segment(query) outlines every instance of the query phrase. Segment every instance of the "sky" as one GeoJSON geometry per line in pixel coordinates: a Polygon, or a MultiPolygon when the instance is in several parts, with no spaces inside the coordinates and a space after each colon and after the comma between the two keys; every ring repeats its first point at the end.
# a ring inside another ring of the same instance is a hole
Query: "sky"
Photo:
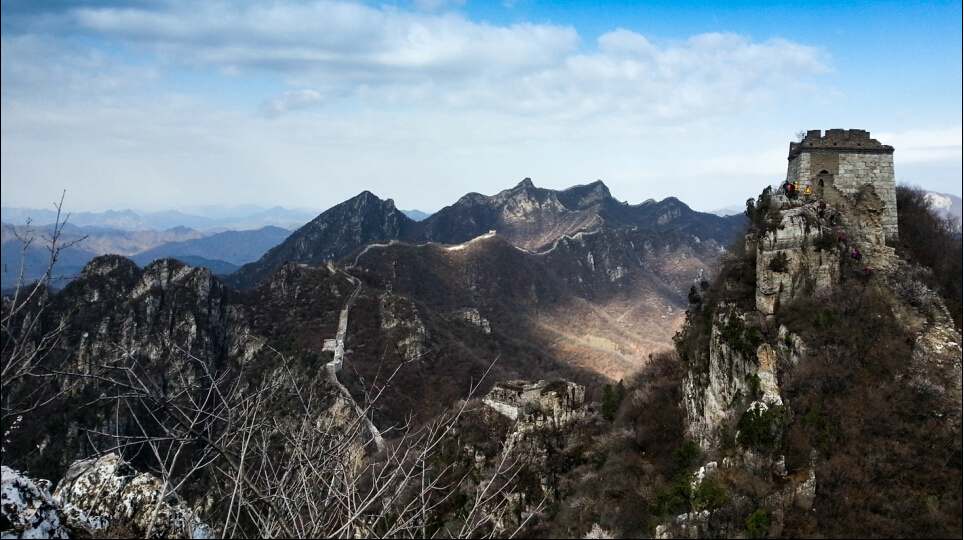
{"type": "Polygon", "coordinates": [[[66,189],[65,208],[72,211],[158,210],[247,204],[326,209],[367,189],[403,209],[438,210],[470,192],[492,195],[529,177],[537,186],[558,189],[603,180],[615,197],[633,204],[673,196],[702,211],[737,205],[785,177],[788,146],[802,129],[861,128],[893,147],[897,181],[959,196],[962,192],[962,10],[961,2],[712,2],[680,0],[656,2],[545,2],[533,0],[494,2],[427,0],[384,2],[209,0],[3,0],[0,24],[2,81],[0,85],[0,168],[3,206],[50,208],[66,189]]]}

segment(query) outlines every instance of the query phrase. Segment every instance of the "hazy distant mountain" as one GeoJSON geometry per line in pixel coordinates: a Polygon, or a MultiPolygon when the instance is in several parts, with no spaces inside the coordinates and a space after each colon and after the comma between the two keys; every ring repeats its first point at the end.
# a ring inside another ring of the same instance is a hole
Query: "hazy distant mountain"
{"type": "Polygon", "coordinates": [[[216,275],[226,275],[235,272],[240,266],[221,260],[214,260],[205,258],[200,256],[188,255],[183,255],[173,258],[179,261],[195,268],[206,268],[216,275]]]}
{"type": "MultiPolygon", "coordinates": [[[[129,256],[168,242],[178,242],[202,238],[204,234],[192,229],[181,227],[160,231],[155,230],[133,231],[99,227],[80,227],[69,223],[63,227],[59,240],[59,245],[74,244],[62,251],[53,274],[70,279],[78,276],[84,265],[98,255],[113,254],[129,256]]],[[[50,238],[52,231],[51,226],[16,226],[4,223],[2,227],[2,264],[4,269],[3,284],[4,289],[15,285],[22,261],[24,268],[24,281],[30,283],[44,275],[50,263],[50,256],[45,238],[50,238]],[[24,253],[22,239],[35,239],[24,253]]]]}
{"type": "MultiPolygon", "coordinates": [[[[284,241],[292,233],[288,229],[270,226],[256,230],[244,231],[227,231],[202,238],[165,243],[130,257],[142,267],[156,259],[168,257],[176,258],[195,267],[189,258],[199,258],[230,263],[235,268],[228,271],[234,271],[236,267],[259,259],[268,250],[284,241]]],[[[209,266],[216,274],[225,272],[209,266]]],[[[222,265],[222,269],[228,268],[222,265]]]]}
{"type": "MultiPolygon", "coordinates": [[[[191,214],[173,210],[149,213],[138,213],[131,210],[117,211],[108,211],[99,213],[83,212],[70,213],[67,222],[77,226],[87,226],[135,231],[156,230],[164,230],[180,226],[211,232],[220,232],[228,230],[250,230],[270,226],[292,229],[299,227],[317,215],[317,211],[302,209],[291,210],[278,207],[267,209],[249,205],[235,208],[207,207],[199,208],[212,213],[208,216],[191,214]]],[[[2,207],[0,211],[3,222],[22,226],[29,218],[34,225],[46,225],[54,223],[57,218],[56,211],[48,210],[2,207]]],[[[66,213],[61,216],[61,220],[67,217],[66,213]]]]}
{"type": "MultiPolygon", "coordinates": [[[[59,218],[62,222],[66,220],[70,224],[78,226],[89,226],[128,230],[147,230],[155,228],[145,219],[140,215],[130,210],[118,211],[112,210],[100,213],[84,212],[64,212],[59,218]]],[[[32,225],[40,226],[53,224],[58,218],[57,212],[52,210],[3,207],[0,210],[0,220],[15,225],[24,225],[29,218],[32,225]]]]}
{"type": "Polygon", "coordinates": [[[401,210],[406,216],[415,221],[421,221],[429,217],[431,214],[426,213],[416,209],[414,210],[401,210]]]}
{"type": "MultiPolygon", "coordinates": [[[[258,259],[269,249],[283,241],[290,234],[289,230],[271,226],[251,231],[232,231],[207,235],[196,230],[180,226],[161,231],[153,230],[135,231],[89,226],[77,226],[69,223],[64,226],[59,240],[61,244],[77,243],[62,251],[53,275],[71,279],[79,275],[84,265],[98,255],[115,254],[126,256],[143,266],[158,258],[173,257],[193,266],[204,266],[219,274],[231,274],[241,265],[258,259]]],[[[7,273],[3,279],[4,290],[14,285],[23,258],[25,281],[29,283],[43,276],[50,262],[49,252],[45,246],[43,236],[49,237],[53,228],[47,226],[25,227],[3,224],[2,247],[2,262],[7,273]],[[34,241],[24,255],[21,238],[35,237],[34,241]]]]}
{"type": "Polygon", "coordinates": [[[928,192],[925,197],[932,207],[942,216],[955,218],[960,223],[964,214],[964,202],[961,197],[949,194],[932,192],[928,192]]]}
{"type": "MultiPolygon", "coordinates": [[[[35,282],[44,276],[50,266],[50,253],[40,241],[26,246],[15,238],[8,239],[13,228],[6,224],[2,224],[4,240],[0,246],[0,260],[2,260],[2,275],[0,279],[4,293],[17,286],[22,276],[23,283],[27,284],[35,282]]],[[[53,268],[51,276],[55,278],[51,284],[58,289],[69,280],[79,275],[86,264],[95,258],[98,254],[75,246],[61,250],[57,263],[53,268]],[[56,279],[64,276],[64,280],[56,279]]]]}
{"type": "Polygon", "coordinates": [[[732,205],[710,211],[709,213],[722,217],[742,214],[746,210],[746,206],[736,205],[732,205]]]}

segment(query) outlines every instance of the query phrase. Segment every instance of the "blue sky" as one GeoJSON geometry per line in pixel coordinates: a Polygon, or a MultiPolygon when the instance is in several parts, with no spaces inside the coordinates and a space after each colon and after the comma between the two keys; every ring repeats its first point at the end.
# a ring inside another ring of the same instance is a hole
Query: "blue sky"
{"type": "Polygon", "coordinates": [[[633,203],[675,195],[701,211],[739,204],[784,177],[788,144],[801,129],[860,128],[893,147],[898,180],[960,196],[962,179],[962,14],[959,2],[742,2],[489,2],[426,0],[377,3],[346,2],[161,0],[2,2],[2,85],[0,89],[2,205],[47,208],[66,188],[68,208],[78,211],[131,208],[154,210],[216,204],[327,208],[366,189],[403,207],[434,211],[470,191],[493,194],[531,176],[536,185],[558,189],[603,179],[616,197],[633,203]]]}

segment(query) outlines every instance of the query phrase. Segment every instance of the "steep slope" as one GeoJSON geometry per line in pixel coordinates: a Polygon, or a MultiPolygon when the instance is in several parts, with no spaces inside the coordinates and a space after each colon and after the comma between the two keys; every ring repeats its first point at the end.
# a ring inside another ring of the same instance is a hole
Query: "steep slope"
{"type": "Polygon", "coordinates": [[[460,244],[490,231],[495,230],[513,244],[526,249],[534,250],[565,234],[597,228],[603,224],[598,215],[591,211],[591,205],[587,208],[568,208],[558,199],[558,192],[537,187],[527,178],[515,187],[490,197],[474,193],[466,195],[453,205],[443,208],[422,222],[424,239],[449,244],[460,244]]]}
{"type": "Polygon", "coordinates": [[[514,246],[499,234],[487,234],[460,245],[390,243],[370,245],[345,259],[356,269],[377,277],[373,284],[418,300],[439,313],[477,313],[493,329],[528,340],[566,365],[600,373],[615,380],[628,376],[646,362],[650,353],[672,347],[672,337],[681,322],[686,305],[686,291],[701,280],[710,263],[720,256],[722,250],[712,242],[701,243],[692,238],[675,232],[655,233],[635,229],[605,230],[562,237],[543,253],[533,253],[514,246]]]}
{"type": "Polygon", "coordinates": [[[237,288],[249,288],[286,262],[303,263],[316,266],[324,265],[327,261],[340,259],[361,245],[398,238],[411,239],[416,236],[416,223],[396,208],[392,200],[382,200],[365,190],[359,195],[328,210],[292,234],[283,242],[271,249],[256,261],[245,265],[229,278],[228,282],[237,288]]]}

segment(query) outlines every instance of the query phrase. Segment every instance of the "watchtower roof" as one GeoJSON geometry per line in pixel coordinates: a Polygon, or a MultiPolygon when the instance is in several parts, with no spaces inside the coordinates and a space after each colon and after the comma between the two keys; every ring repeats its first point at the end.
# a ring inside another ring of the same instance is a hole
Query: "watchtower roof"
{"type": "Polygon", "coordinates": [[[792,160],[803,152],[823,152],[885,154],[893,154],[894,150],[892,146],[881,144],[877,139],[871,139],[868,131],[857,129],[828,129],[824,135],[820,130],[808,130],[803,140],[799,142],[791,142],[788,160],[792,160]]]}

